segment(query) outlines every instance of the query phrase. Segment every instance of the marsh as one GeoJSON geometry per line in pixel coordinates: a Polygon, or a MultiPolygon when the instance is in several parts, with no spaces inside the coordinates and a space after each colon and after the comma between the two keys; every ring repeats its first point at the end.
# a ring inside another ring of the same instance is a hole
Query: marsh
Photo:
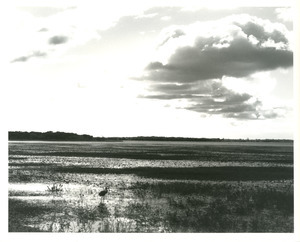
{"type": "Polygon", "coordinates": [[[293,142],[200,142],[134,141],[112,142],[24,142],[9,142],[9,232],[16,232],[293,232],[294,207],[293,176],[293,142]],[[103,201],[98,193],[107,187],[109,188],[103,201]]]}

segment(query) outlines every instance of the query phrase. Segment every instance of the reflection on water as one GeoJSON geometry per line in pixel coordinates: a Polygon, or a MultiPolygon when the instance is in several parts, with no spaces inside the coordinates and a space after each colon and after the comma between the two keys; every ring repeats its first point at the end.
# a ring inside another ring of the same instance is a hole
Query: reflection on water
{"type": "Polygon", "coordinates": [[[97,168],[99,167],[104,168],[114,168],[119,169],[123,168],[146,167],[159,167],[163,168],[174,167],[182,168],[189,167],[223,167],[233,166],[262,167],[278,167],[282,166],[287,167],[292,167],[294,164],[266,162],[258,161],[232,161],[225,162],[215,161],[206,161],[184,160],[146,160],[118,158],[106,158],[84,157],[70,157],[48,156],[21,156],[15,155],[10,157],[10,164],[16,168],[23,165],[30,166],[47,166],[47,165],[63,167],[75,166],[97,168]],[[22,157],[23,159],[19,159],[22,157]]]}
{"type": "Polygon", "coordinates": [[[40,183],[13,183],[9,184],[10,200],[24,202],[25,206],[48,208],[46,213],[37,214],[34,218],[29,217],[25,219],[29,227],[37,228],[42,231],[61,232],[134,232],[136,228],[136,223],[134,219],[117,216],[124,212],[129,204],[135,200],[134,195],[131,190],[127,189],[130,185],[130,182],[124,183],[120,176],[118,180],[112,175],[107,183],[113,182],[114,186],[109,188],[109,192],[102,201],[98,194],[103,188],[93,185],[71,183],[67,184],[63,183],[63,190],[59,192],[51,192],[46,189],[48,184],[40,183]]]}

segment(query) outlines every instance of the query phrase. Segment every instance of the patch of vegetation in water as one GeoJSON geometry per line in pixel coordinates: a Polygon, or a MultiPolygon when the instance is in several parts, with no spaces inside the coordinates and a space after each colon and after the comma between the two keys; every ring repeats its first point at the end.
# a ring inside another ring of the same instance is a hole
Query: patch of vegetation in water
{"type": "MultiPolygon", "coordinates": [[[[166,198],[167,204],[150,208],[148,210],[156,210],[156,214],[160,214],[162,219],[169,231],[176,232],[293,232],[293,212],[294,214],[293,194],[292,190],[280,191],[263,187],[254,188],[250,186],[242,186],[227,184],[193,184],[180,182],[164,183],[160,182],[156,183],[139,183],[133,184],[132,188],[137,195],[143,201],[143,197],[149,197],[149,192],[156,199],[166,198]],[[147,191],[142,193],[138,190],[147,191]]],[[[144,220],[151,219],[147,212],[140,215],[144,220]]]]}
{"type": "Polygon", "coordinates": [[[199,180],[217,180],[230,181],[239,180],[243,181],[248,180],[265,180],[288,179],[293,179],[293,167],[203,167],[181,168],[175,168],[171,167],[167,168],[155,167],[145,167],[123,168],[118,169],[112,168],[100,168],[78,167],[72,166],[74,167],[61,167],[53,169],[57,172],[68,173],[76,173],[99,174],[134,174],[143,177],[153,178],[160,179],[170,179],[199,180]]]}

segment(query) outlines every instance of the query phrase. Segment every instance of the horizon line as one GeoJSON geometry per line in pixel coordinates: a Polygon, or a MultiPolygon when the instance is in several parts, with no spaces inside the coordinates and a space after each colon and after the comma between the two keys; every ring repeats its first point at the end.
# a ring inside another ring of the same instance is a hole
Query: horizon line
{"type": "Polygon", "coordinates": [[[10,132],[21,133],[38,133],[42,134],[51,133],[58,133],[71,134],[79,136],[89,136],[90,138],[99,139],[124,139],[145,138],[156,138],[165,139],[163,138],[170,139],[197,139],[218,140],[250,140],[248,141],[257,140],[281,140],[294,141],[294,139],[292,138],[241,138],[222,138],[210,137],[212,138],[204,137],[198,137],[178,136],[166,136],[146,135],[126,136],[95,136],[88,134],[82,134],[73,132],[57,131],[47,131],[43,132],[39,131],[8,131],[8,135],[10,132]]]}

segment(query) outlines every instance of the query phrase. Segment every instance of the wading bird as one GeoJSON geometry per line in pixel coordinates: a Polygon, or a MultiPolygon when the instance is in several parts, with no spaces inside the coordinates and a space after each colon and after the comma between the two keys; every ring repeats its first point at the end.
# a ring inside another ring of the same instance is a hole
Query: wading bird
{"type": "Polygon", "coordinates": [[[99,192],[99,196],[101,197],[101,201],[105,200],[104,199],[104,196],[107,194],[108,190],[108,189],[106,186],[105,189],[99,192]]]}

